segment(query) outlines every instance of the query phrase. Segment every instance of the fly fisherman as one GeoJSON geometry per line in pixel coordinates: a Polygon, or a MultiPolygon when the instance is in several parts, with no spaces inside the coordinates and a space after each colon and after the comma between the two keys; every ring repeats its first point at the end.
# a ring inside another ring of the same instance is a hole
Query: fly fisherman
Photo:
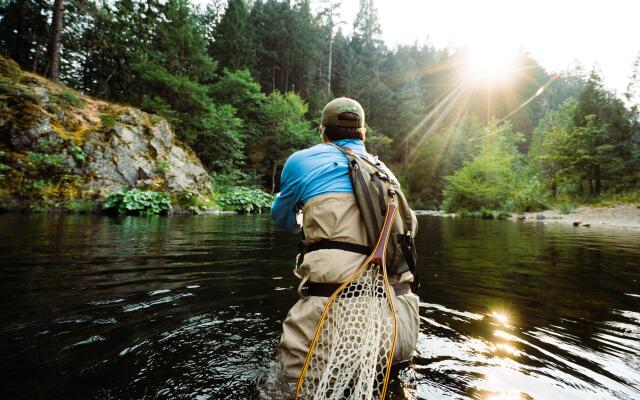
{"type": "MultiPolygon", "coordinates": [[[[329,296],[365,261],[373,245],[355,195],[351,177],[349,159],[344,151],[353,153],[374,163],[385,172],[399,192],[399,185],[395,177],[384,165],[367,153],[364,143],[366,134],[364,109],[357,101],[342,97],[330,101],[323,110],[320,130],[323,143],[295,153],[288,158],[281,175],[281,191],[276,197],[271,212],[276,223],[290,232],[298,232],[303,228],[302,256],[294,272],[302,279],[298,291],[300,299],[290,310],[283,324],[283,331],[278,348],[278,356],[287,379],[294,380],[300,375],[321,314],[329,296]]],[[[403,256],[399,252],[397,265],[390,267],[389,282],[393,288],[393,299],[396,311],[397,329],[393,362],[407,361],[415,351],[419,327],[418,296],[411,292],[410,284],[415,279],[412,272],[415,268],[415,250],[413,260],[403,256]]],[[[412,227],[409,231],[389,240],[408,252],[417,226],[414,213],[410,209],[404,211],[412,227]]]]}

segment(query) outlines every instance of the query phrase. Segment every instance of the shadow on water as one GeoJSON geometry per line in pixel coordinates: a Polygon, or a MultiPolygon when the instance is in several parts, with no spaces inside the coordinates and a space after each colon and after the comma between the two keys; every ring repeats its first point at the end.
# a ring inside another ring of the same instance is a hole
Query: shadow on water
{"type": "MultiPolygon", "coordinates": [[[[2,398],[72,398],[85,399],[132,398],[255,399],[254,382],[272,362],[284,315],[296,299],[291,267],[298,240],[275,229],[267,216],[220,216],[128,218],[50,215],[0,215],[0,319],[2,398]]],[[[631,399],[640,397],[640,233],[582,229],[561,226],[516,224],[512,222],[422,218],[419,240],[421,282],[421,331],[417,355],[412,366],[401,370],[392,386],[392,399],[403,389],[421,399],[491,398],[496,399],[631,399]]]]}

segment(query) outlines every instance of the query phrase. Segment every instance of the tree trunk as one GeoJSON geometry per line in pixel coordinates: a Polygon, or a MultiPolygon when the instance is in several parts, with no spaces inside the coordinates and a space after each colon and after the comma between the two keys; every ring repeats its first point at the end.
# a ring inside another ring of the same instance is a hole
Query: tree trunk
{"type": "Polygon", "coordinates": [[[327,95],[331,95],[331,90],[332,68],[332,36],[333,32],[332,30],[333,26],[331,24],[330,28],[329,49],[328,71],[328,80],[327,91],[327,95]]]}
{"type": "Polygon", "coordinates": [[[48,63],[46,76],[53,81],[59,81],[60,48],[60,44],[63,21],[63,6],[64,8],[63,0],[55,0],[54,4],[52,21],[48,49],[48,63]]]}
{"type": "Polygon", "coordinates": [[[27,10],[28,12],[27,3],[25,0],[19,0],[19,19],[17,23],[15,39],[13,53],[14,51],[13,57],[20,65],[23,69],[27,69],[26,67],[28,60],[28,55],[25,49],[25,45],[27,41],[25,39],[24,24],[27,19],[27,10]]]}
{"type": "Polygon", "coordinates": [[[595,191],[596,195],[600,195],[601,193],[601,185],[602,187],[600,172],[600,167],[601,166],[597,165],[595,167],[595,191]]]}
{"type": "Polygon", "coordinates": [[[272,92],[275,92],[276,88],[276,82],[275,84],[276,79],[275,74],[276,69],[275,62],[273,62],[272,67],[272,92]]]}
{"type": "Polygon", "coordinates": [[[271,194],[273,195],[275,192],[276,183],[276,179],[277,165],[278,165],[277,161],[274,161],[273,169],[272,174],[272,185],[271,194]]]}

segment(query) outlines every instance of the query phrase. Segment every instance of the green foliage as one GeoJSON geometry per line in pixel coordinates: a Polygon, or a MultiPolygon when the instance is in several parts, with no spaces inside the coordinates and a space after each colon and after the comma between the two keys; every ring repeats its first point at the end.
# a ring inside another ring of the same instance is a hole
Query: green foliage
{"type": "Polygon", "coordinates": [[[204,212],[213,207],[213,203],[210,198],[203,196],[198,193],[187,191],[181,192],[176,195],[173,202],[176,206],[182,209],[190,212],[194,214],[200,214],[204,212]]]}
{"type": "Polygon", "coordinates": [[[622,101],[603,88],[597,75],[592,73],[577,101],[566,102],[558,111],[551,111],[542,119],[534,135],[534,144],[529,153],[529,157],[540,172],[552,197],[562,194],[577,198],[596,197],[606,192],[619,192],[635,188],[640,180],[640,142],[635,136],[640,128],[637,110],[626,108],[622,101]]]}
{"type": "Polygon", "coordinates": [[[231,211],[235,211],[239,213],[259,213],[268,210],[273,202],[273,196],[259,189],[254,189],[243,187],[235,187],[226,192],[219,195],[216,199],[217,203],[225,210],[231,211]]]}
{"type": "Polygon", "coordinates": [[[486,219],[507,219],[511,217],[511,213],[504,211],[488,210],[490,209],[483,208],[478,211],[470,211],[464,208],[458,210],[458,215],[463,218],[486,219]]]}
{"type": "Polygon", "coordinates": [[[90,199],[78,199],[76,200],[70,200],[65,202],[64,206],[67,211],[74,213],[78,213],[82,214],[87,213],[91,213],[95,208],[95,202],[90,199]]]}
{"type": "Polygon", "coordinates": [[[70,166],[65,161],[64,155],[59,153],[53,154],[38,152],[27,151],[26,154],[29,165],[32,169],[33,173],[40,177],[47,178],[55,178],[61,176],[59,175],[70,173],[70,166]]]}
{"type": "Polygon", "coordinates": [[[403,187],[416,208],[437,209],[442,202],[442,192],[447,183],[443,177],[451,175],[463,166],[463,162],[470,160],[478,151],[478,142],[472,139],[486,132],[478,119],[473,117],[466,117],[453,126],[438,131],[429,137],[416,149],[408,142],[403,143],[404,151],[409,152],[415,152],[414,160],[401,171],[405,180],[403,187]]]}
{"type": "Polygon", "coordinates": [[[243,150],[244,144],[242,130],[243,124],[242,120],[236,117],[235,109],[230,105],[225,105],[220,106],[210,105],[207,114],[201,121],[203,125],[202,129],[198,134],[198,139],[192,145],[204,164],[209,170],[228,171],[238,167],[242,162],[244,158],[243,150]]]}
{"type": "MultiPolygon", "coordinates": [[[[203,12],[185,0],[66,3],[61,49],[61,80],[81,92],[109,100],[138,106],[164,117],[174,126],[177,135],[194,149],[206,168],[219,178],[237,173],[252,177],[235,185],[257,185],[276,192],[279,172],[288,154],[318,141],[317,122],[321,108],[333,97],[346,96],[358,99],[367,111],[368,149],[393,166],[402,166],[401,178],[413,205],[437,209],[445,199],[450,207],[529,209],[542,208],[549,197],[590,199],[636,189],[640,181],[640,145],[637,107],[628,107],[603,87],[595,73],[590,78],[578,69],[564,73],[529,104],[510,117],[511,125],[523,136],[510,147],[493,154],[477,138],[491,117],[502,118],[527,99],[551,77],[528,55],[520,55],[521,71],[509,87],[476,88],[451,96],[459,80],[456,68],[441,68],[459,62],[455,49],[435,49],[431,44],[389,47],[381,40],[381,28],[374,0],[361,0],[351,35],[344,35],[339,27],[339,9],[317,8],[310,1],[236,0],[212,4],[203,12]],[[328,58],[331,44],[331,74],[328,58]]],[[[9,55],[24,69],[44,74],[51,4],[42,0],[0,2],[0,53],[9,55]]],[[[17,84],[24,75],[10,59],[0,59],[0,98],[6,91],[27,103],[39,103],[41,97],[17,84]]],[[[51,95],[53,101],[44,106],[56,116],[64,106],[81,107],[85,104],[76,91],[67,90],[51,95]]],[[[55,158],[30,157],[34,176],[42,170],[59,177],[67,173],[55,158]]],[[[114,125],[118,116],[102,114],[101,119],[104,126],[114,125]]],[[[51,147],[31,150],[47,155],[64,149],[51,147]]],[[[67,152],[80,162],[85,155],[70,147],[67,152]]]]}
{"type": "Polygon", "coordinates": [[[307,110],[307,104],[296,94],[291,92],[281,93],[276,91],[271,93],[267,98],[264,105],[263,123],[265,127],[265,139],[262,145],[265,150],[261,163],[273,166],[273,170],[271,178],[272,192],[275,191],[275,185],[277,166],[282,165],[291,152],[308,146],[318,140],[318,136],[304,117],[307,110]]]}
{"type": "Polygon", "coordinates": [[[52,98],[58,103],[67,108],[71,107],[82,108],[87,103],[83,100],[73,91],[68,89],[56,94],[52,95],[52,98]]]}
{"type": "Polygon", "coordinates": [[[76,161],[84,161],[86,157],[84,152],[83,149],[75,145],[71,145],[68,150],[69,152],[76,161]]]}
{"type": "Polygon", "coordinates": [[[513,133],[508,125],[497,126],[493,124],[489,130],[490,137],[485,139],[479,154],[470,161],[465,162],[463,167],[455,172],[452,176],[446,177],[447,185],[443,191],[445,211],[454,212],[461,209],[476,211],[484,209],[506,209],[514,211],[532,211],[544,208],[544,202],[537,187],[539,185],[535,177],[528,174],[524,167],[516,146],[521,137],[513,133]]]}
{"type": "Polygon", "coordinates": [[[558,208],[561,214],[570,214],[572,210],[576,208],[576,204],[571,202],[563,202],[558,205],[558,208]]]}
{"type": "Polygon", "coordinates": [[[170,170],[171,166],[170,162],[168,160],[164,159],[160,159],[156,161],[156,172],[160,174],[164,174],[168,172],[170,170]]]}
{"type": "Polygon", "coordinates": [[[53,208],[57,206],[57,202],[53,199],[46,196],[42,196],[42,197],[33,202],[29,204],[29,208],[31,211],[39,213],[46,212],[53,208]]]}
{"type": "Polygon", "coordinates": [[[11,167],[8,165],[1,162],[0,163],[0,179],[5,179],[6,175],[7,172],[11,170],[11,167]]]}
{"type": "Polygon", "coordinates": [[[252,172],[246,172],[239,170],[232,170],[227,173],[217,172],[213,172],[210,174],[211,182],[211,190],[215,193],[222,193],[227,192],[237,187],[243,186],[246,187],[259,187],[260,177],[258,173],[254,171],[252,172]]]}
{"type": "Polygon", "coordinates": [[[251,67],[255,61],[255,46],[253,42],[251,27],[249,23],[249,12],[247,8],[245,0],[229,0],[224,15],[216,27],[215,34],[215,39],[210,48],[210,54],[215,54],[221,62],[221,66],[236,69],[247,67],[251,67]]]}
{"type": "Polygon", "coordinates": [[[635,203],[640,204],[640,189],[635,190],[630,190],[619,193],[611,193],[602,195],[602,196],[585,199],[584,198],[584,202],[594,207],[610,207],[622,204],[631,204],[635,203]]]}
{"type": "Polygon", "coordinates": [[[146,215],[165,214],[172,208],[169,196],[165,193],[148,190],[130,189],[123,189],[109,196],[103,204],[102,209],[106,211],[114,211],[121,214],[146,215]]]}
{"type": "Polygon", "coordinates": [[[113,114],[101,114],[100,117],[101,123],[105,126],[106,126],[110,127],[115,125],[117,121],[118,116],[113,114]]]}

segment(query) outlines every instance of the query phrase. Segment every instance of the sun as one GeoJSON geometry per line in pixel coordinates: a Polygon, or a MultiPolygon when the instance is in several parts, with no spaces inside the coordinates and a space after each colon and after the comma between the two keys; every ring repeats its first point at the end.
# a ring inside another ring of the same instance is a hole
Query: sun
{"type": "Polygon", "coordinates": [[[461,69],[462,77],[468,82],[475,85],[479,85],[496,86],[509,84],[514,78],[518,69],[518,50],[510,46],[506,46],[503,42],[487,38],[485,39],[468,45],[462,50],[461,65],[461,69]]]}

